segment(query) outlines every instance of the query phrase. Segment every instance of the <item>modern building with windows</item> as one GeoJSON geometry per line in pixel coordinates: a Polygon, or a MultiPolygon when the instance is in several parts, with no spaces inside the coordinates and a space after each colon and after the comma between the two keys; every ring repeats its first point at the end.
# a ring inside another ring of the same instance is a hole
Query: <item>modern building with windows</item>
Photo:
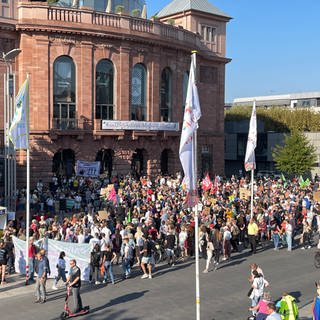
{"type": "Polygon", "coordinates": [[[316,111],[320,111],[320,92],[302,92],[300,93],[293,93],[278,95],[273,95],[252,97],[240,98],[235,98],[233,102],[233,106],[245,106],[252,105],[255,99],[257,106],[269,107],[284,106],[292,108],[311,108],[316,111]]]}
{"type": "MultiPolygon", "coordinates": [[[[122,1],[100,0],[60,1],[50,4],[40,1],[2,1],[0,5],[0,51],[5,52],[17,47],[23,50],[13,62],[17,86],[21,86],[28,73],[30,77],[30,111],[31,175],[33,183],[39,179],[46,180],[53,174],[73,175],[76,160],[101,161],[101,172],[108,174],[126,174],[130,172],[139,175],[173,174],[181,169],[178,152],[192,50],[197,50],[197,81],[202,112],[198,134],[198,166],[199,174],[206,172],[222,174],[224,170],[224,104],[225,66],[229,61],[225,53],[226,25],[231,18],[206,0],[174,0],[150,19],[146,19],[146,5],[144,1],[122,1]]],[[[25,171],[25,153],[17,152],[18,182],[23,183],[25,171]]],[[[3,75],[6,65],[0,61],[0,96],[3,94],[3,75]]],[[[1,113],[0,128],[4,128],[3,117],[1,113]]]]}

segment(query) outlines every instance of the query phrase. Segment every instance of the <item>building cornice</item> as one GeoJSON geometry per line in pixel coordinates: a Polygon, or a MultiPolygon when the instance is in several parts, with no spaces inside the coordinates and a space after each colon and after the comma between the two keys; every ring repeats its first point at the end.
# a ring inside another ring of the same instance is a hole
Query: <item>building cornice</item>
{"type": "Polygon", "coordinates": [[[184,29],[180,27],[176,27],[166,24],[160,22],[123,15],[111,14],[84,9],[53,7],[42,5],[36,5],[32,3],[20,3],[18,7],[19,15],[19,19],[15,29],[20,32],[59,34],[96,38],[109,39],[132,42],[149,45],[157,47],[166,48],[188,52],[195,50],[199,51],[199,56],[222,63],[228,63],[230,60],[209,50],[203,43],[199,35],[184,29]]]}

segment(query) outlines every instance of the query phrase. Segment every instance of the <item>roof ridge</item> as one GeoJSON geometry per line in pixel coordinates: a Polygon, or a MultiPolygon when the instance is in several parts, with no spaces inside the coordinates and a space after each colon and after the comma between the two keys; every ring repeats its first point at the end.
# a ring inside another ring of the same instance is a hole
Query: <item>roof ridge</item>
{"type": "Polygon", "coordinates": [[[169,4],[159,11],[157,14],[158,17],[163,17],[168,16],[188,10],[194,10],[207,13],[225,17],[230,19],[230,17],[207,0],[172,0],[169,4]]]}

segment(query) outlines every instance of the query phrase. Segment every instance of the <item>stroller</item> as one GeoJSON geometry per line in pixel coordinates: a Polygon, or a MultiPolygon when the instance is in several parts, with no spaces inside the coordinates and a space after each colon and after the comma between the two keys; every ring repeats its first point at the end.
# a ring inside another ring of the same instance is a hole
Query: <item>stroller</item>
{"type": "Polygon", "coordinates": [[[64,307],[64,311],[61,313],[60,318],[61,319],[65,319],[78,316],[84,315],[88,313],[89,313],[90,306],[85,306],[84,308],[77,312],[73,313],[69,307],[68,302],[69,298],[71,294],[71,287],[69,286],[67,286],[67,290],[64,307]]]}

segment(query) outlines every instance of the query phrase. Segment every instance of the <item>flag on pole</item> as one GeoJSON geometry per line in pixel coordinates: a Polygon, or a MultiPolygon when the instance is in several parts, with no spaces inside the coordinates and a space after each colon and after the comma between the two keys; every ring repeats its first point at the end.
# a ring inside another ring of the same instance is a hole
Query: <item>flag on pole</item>
{"type": "Polygon", "coordinates": [[[117,202],[117,197],[116,192],[114,186],[113,187],[110,191],[110,192],[108,196],[108,200],[110,201],[115,205],[117,202]]]}
{"type": "Polygon", "coordinates": [[[201,112],[195,75],[196,65],[196,53],[191,54],[191,61],[189,78],[187,92],[184,115],[181,135],[179,153],[180,160],[183,168],[184,174],[184,181],[186,185],[187,197],[190,200],[190,192],[193,193],[196,189],[196,172],[194,172],[194,134],[198,128],[198,121],[201,116],[201,112]]]}
{"type": "Polygon", "coordinates": [[[253,106],[252,113],[250,121],[250,125],[249,130],[247,145],[245,159],[245,169],[246,171],[250,171],[254,170],[256,166],[255,157],[255,151],[257,140],[257,129],[256,108],[256,103],[254,100],[253,106]]]}
{"type": "Polygon", "coordinates": [[[29,123],[28,122],[28,112],[27,108],[29,108],[29,78],[27,78],[20,89],[18,94],[15,100],[15,111],[11,125],[9,129],[9,138],[12,142],[16,150],[17,149],[28,149],[29,145],[28,128],[29,123]]]}
{"type": "Polygon", "coordinates": [[[212,195],[216,194],[218,190],[220,185],[220,181],[221,181],[219,176],[215,176],[214,183],[210,191],[210,195],[212,195]]]}
{"type": "Polygon", "coordinates": [[[213,185],[213,184],[210,178],[208,173],[207,173],[201,184],[202,188],[203,191],[207,191],[211,189],[213,185]]]}

